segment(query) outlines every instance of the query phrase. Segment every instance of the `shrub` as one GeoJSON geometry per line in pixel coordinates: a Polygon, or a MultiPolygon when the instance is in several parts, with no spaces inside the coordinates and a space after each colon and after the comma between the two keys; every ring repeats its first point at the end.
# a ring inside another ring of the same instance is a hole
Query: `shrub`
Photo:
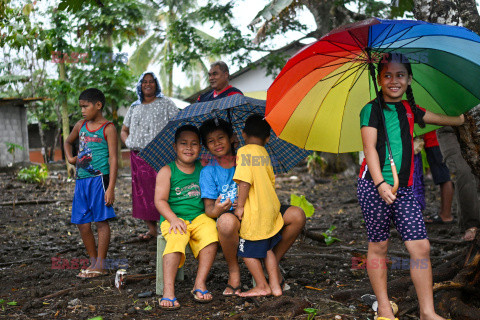
{"type": "Polygon", "coordinates": [[[42,166],[33,165],[27,168],[23,168],[18,172],[17,177],[18,180],[27,182],[28,183],[32,183],[43,184],[45,181],[48,175],[48,170],[45,164],[40,165],[42,166]]]}

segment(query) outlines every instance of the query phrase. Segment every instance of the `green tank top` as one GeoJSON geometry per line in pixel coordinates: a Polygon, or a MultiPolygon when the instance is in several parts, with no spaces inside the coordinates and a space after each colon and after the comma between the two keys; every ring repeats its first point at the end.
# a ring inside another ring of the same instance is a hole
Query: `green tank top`
{"type": "Polygon", "coordinates": [[[95,130],[88,129],[87,125],[87,121],[84,121],[79,132],[79,148],[76,165],[76,178],[80,179],[93,177],[101,175],[106,175],[110,173],[108,145],[105,136],[105,128],[112,123],[107,121],[99,128],[95,130]]]}
{"type": "MultiPolygon", "coordinates": [[[[179,169],[174,161],[168,164],[171,169],[170,189],[168,202],[172,211],[180,218],[191,221],[205,212],[204,205],[201,195],[199,183],[200,174],[202,167],[201,163],[197,160],[195,163],[195,171],[191,174],[186,174],[179,169]]],[[[162,215],[161,219],[162,223],[165,220],[162,215]]]]}

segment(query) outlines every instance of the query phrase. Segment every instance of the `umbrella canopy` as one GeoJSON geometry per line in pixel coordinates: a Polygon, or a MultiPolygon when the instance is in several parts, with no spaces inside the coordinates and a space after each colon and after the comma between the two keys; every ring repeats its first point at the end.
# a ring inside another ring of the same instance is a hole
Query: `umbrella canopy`
{"type": "MultiPolygon", "coordinates": [[[[138,155],[142,158],[154,168],[157,172],[165,165],[175,159],[175,154],[173,149],[174,137],[175,132],[181,125],[192,124],[199,127],[203,121],[217,117],[225,120],[231,123],[241,145],[243,145],[244,141],[241,134],[246,119],[253,113],[264,114],[266,101],[251,98],[237,94],[222,99],[193,104],[182,110],[165,127],[138,155]]],[[[270,139],[265,147],[269,153],[275,173],[287,172],[291,168],[304,159],[310,152],[299,148],[285,141],[278,138],[272,130],[270,139]]],[[[206,150],[202,147],[202,153],[207,154],[206,150]]]]}
{"type": "MultiPolygon", "coordinates": [[[[267,92],[266,119],[280,138],[306,149],[338,153],[362,150],[359,115],[363,106],[375,97],[375,92],[368,68],[369,62],[377,63],[384,53],[391,52],[403,53],[412,64],[413,78],[412,87],[415,97],[416,103],[432,112],[456,116],[465,112],[480,103],[480,36],[465,28],[408,20],[385,20],[373,18],[335,29],[316,42],[304,48],[289,60],[267,92]]],[[[422,134],[437,128],[431,125],[421,129],[416,125],[415,134],[422,134]]]]}

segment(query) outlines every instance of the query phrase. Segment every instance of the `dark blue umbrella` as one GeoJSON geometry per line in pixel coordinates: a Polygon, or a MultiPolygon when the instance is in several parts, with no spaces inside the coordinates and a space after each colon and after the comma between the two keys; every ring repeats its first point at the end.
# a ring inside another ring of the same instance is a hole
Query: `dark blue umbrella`
{"type": "MultiPolygon", "coordinates": [[[[225,120],[231,123],[241,145],[243,145],[244,141],[241,134],[245,121],[250,115],[255,113],[264,115],[266,102],[265,100],[254,99],[237,94],[222,99],[211,101],[193,104],[180,111],[174,119],[170,121],[164,128],[138,155],[142,158],[154,168],[157,172],[164,166],[175,159],[175,154],[173,149],[174,137],[175,132],[181,125],[191,124],[199,127],[203,121],[217,117],[225,120]]],[[[265,146],[270,156],[275,173],[286,172],[312,152],[307,151],[278,138],[272,130],[270,139],[267,145],[265,146]]],[[[203,149],[201,153],[206,154],[206,150],[203,149]]]]}

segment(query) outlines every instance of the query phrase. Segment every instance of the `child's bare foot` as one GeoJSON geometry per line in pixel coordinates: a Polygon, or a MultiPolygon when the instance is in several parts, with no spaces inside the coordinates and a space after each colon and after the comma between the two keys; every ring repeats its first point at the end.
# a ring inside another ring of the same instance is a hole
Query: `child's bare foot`
{"type": "Polygon", "coordinates": [[[245,292],[240,292],[237,296],[246,297],[267,296],[271,295],[272,293],[272,291],[269,286],[263,287],[262,288],[257,286],[245,292]]]}
{"type": "Polygon", "coordinates": [[[282,287],[281,289],[280,285],[274,286],[270,285],[272,293],[272,295],[276,296],[280,296],[283,294],[282,287]]]}

